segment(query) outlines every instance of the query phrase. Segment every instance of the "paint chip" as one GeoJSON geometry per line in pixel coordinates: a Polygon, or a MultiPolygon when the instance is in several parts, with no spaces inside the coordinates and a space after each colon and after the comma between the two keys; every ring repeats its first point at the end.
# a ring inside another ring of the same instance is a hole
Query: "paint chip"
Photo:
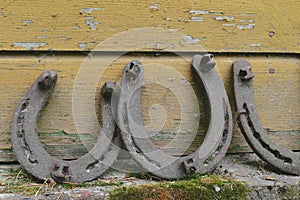
{"type": "Polygon", "coordinates": [[[191,16],[190,21],[202,21],[200,22],[204,21],[204,17],[192,17],[191,16]]]}
{"type": "Polygon", "coordinates": [[[239,15],[244,16],[256,16],[256,13],[242,13],[239,15]]]}
{"type": "Polygon", "coordinates": [[[245,23],[253,23],[255,21],[251,19],[246,19],[244,20],[240,20],[240,22],[245,23]]]}
{"type": "Polygon", "coordinates": [[[156,4],[148,6],[148,8],[153,9],[151,10],[156,11],[158,9],[159,5],[160,4],[156,4]]]}
{"type": "Polygon", "coordinates": [[[231,27],[236,26],[236,24],[223,24],[224,27],[231,27]]]}
{"type": "Polygon", "coordinates": [[[50,37],[46,36],[38,36],[35,38],[40,39],[46,39],[50,37]]]}
{"type": "Polygon", "coordinates": [[[174,44],[170,43],[153,42],[152,42],[151,42],[147,43],[147,44],[151,45],[154,50],[161,50],[168,49],[172,49],[174,48],[174,44]]]}
{"type": "Polygon", "coordinates": [[[230,21],[234,20],[234,16],[214,16],[214,19],[218,21],[230,21]]]}
{"type": "Polygon", "coordinates": [[[182,36],[183,41],[186,43],[191,44],[198,43],[200,40],[198,38],[194,38],[191,36],[182,36]]]}
{"type": "Polygon", "coordinates": [[[256,44],[252,44],[249,46],[254,47],[260,47],[262,45],[258,43],[256,44]]]}
{"type": "Polygon", "coordinates": [[[43,42],[15,42],[14,44],[13,42],[13,47],[23,47],[27,49],[28,50],[34,50],[34,48],[36,48],[44,46],[48,44],[49,43],[43,42]]]}
{"type": "Polygon", "coordinates": [[[169,28],[168,30],[171,32],[178,32],[180,30],[177,28],[169,28]]]}
{"type": "Polygon", "coordinates": [[[190,10],[189,13],[190,14],[202,15],[205,14],[210,14],[210,11],[208,10],[190,10]]]}
{"type": "Polygon", "coordinates": [[[218,11],[204,10],[191,10],[190,9],[189,14],[198,15],[213,14],[218,15],[222,15],[225,13],[222,11],[218,11]]]}
{"type": "Polygon", "coordinates": [[[105,9],[106,8],[83,8],[78,11],[81,13],[85,13],[90,14],[94,11],[101,11],[105,9]]]}
{"type": "Polygon", "coordinates": [[[99,22],[95,21],[94,20],[95,17],[91,16],[92,17],[86,16],[85,15],[86,20],[85,18],[85,22],[92,30],[96,30],[97,28],[97,24],[98,26],[99,22]]]}
{"type": "Polygon", "coordinates": [[[95,42],[89,42],[87,43],[79,43],[78,46],[79,48],[84,49],[89,49],[90,46],[91,48],[91,45],[95,45],[95,42]]]}
{"type": "Polygon", "coordinates": [[[237,25],[236,27],[241,30],[247,29],[251,29],[254,28],[255,24],[248,24],[244,25],[237,25]]]}
{"type": "Polygon", "coordinates": [[[27,25],[25,26],[32,24],[33,21],[31,20],[23,20],[23,25],[27,25]]]}
{"type": "Polygon", "coordinates": [[[86,49],[87,48],[87,44],[85,43],[80,43],[79,42],[78,47],[82,49],[86,49]]]}

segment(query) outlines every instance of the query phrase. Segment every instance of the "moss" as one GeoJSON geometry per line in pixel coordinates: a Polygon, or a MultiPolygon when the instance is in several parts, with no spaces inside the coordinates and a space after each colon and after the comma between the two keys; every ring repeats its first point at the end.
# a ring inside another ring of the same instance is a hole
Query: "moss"
{"type": "Polygon", "coordinates": [[[152,199],[156,200],[161,199],[210,199],[226,199],[230,200],[239,199],[246,199],[249,191],[247,185],[241,182],[223,178],[215,175],[209,175],[211,176],[197,177],[193,178],[189,180],[185,180],[170,182],[160,182],[156,184],[140,185],[135,185],[127,187],[119,187],[115,189],[110,192],[110,200],[121,199],[127,200],[136,199],[152,199]]]}
{"type": "Polygon", "coordinates": [[[94,182],[82,183],[68,183],[58,184],[56,185],[52,183],[46,183],[46,182],[42,184],[29,183],[7,184],[3,186],[5,186],[1,191],[0,189],[0,193],[8,193],[21,194],[29,196],[37,194],[42,194],[46,192],[53,191],[59,191],[58,187],[59,188],[72,189],[80,187],[82,188],[86,187],[107,186],[111,186],[115,185],[119,186],[122,184],[114,183],[109,183],[97,181],[92,181],[94,182]]]}
{"type": "Polygon", "coordinates": [[[0,181],[0,186],[2,186],[0,190],[0,194],[3,193],[10,193],[26,195],[28,196],[38,194],[42,194],[46,192],[53,191],[58,191],[62,188],[68,189],[72,189],[78,187],[85,187],[108,186],[120,186],[124,183],[120,182],[106,182],[98,180],[93,181],[84,183],[67,183],[57,184],[53,181],[48,180],[43,182],[39,182],[35,180],[28,174],[26,172],[22,167],[16,167],[18,168],[6,170],[1,176],[3,176],[3,180],[0,181]]]}
{"type": "Polygon", "coordinates": [[[109,186],[119,186],[123,185],[123,182],[116,182],[118,183],[112,182],[107,182],[97,180],[93,181],[84,183],[64,183],[60,184],[63,188],[70,189],[77,187],[85,188],[88,187],[92,187],[109,186]]]}
{"type": "Polygon", "coordinates": [[[284,186],[279,188],[279,193],[282,199],[300,199],[300,194],[299,185],[297,186],[286,185],[284,186]]]}
{"type": "Polygon", "coordinates": [[[47,192],[44,190],[49,188],[45,188],[42,186],[37,186],[35,185],[33,186],[29,184],[28,185],[10,186],[4,187],[6,188],[2,190],[1,193],[9,193],[20,194],[29,196],[37,194],[41,194],[47,192]]]}
{"type": "Polygon", "coordinates": [[[16,167],[18,168],[12,168],[4,172],[2,176],[6,178],[1,182],[1,185],[4,186],[0,191],[0,193],[15,193],[28,195],[32,195],[37,193],[42,189],[41,186],[43,184],[32,184],[32,178],[20,167],[16,167]]]}
{"type": "Polygon", "coordinates": [[[31,182],[32,177],[28,174],[27,173],[22,167],[18,166],[19,167],[11,168],[10,168],[5,171],[0,175],[4,178],[5,176],[5,181],[3,181],[2,185],[5,184],[26,184],[31,182]]]}
{"type": "Polygon", "coordinates": [[[128,178],[129,177],[132,177],[138,179],[151,180],[160,181],[161,179],[155,176],[154,176],[150,173],[130,173],[130,172],[126,174],[128,178]]]}

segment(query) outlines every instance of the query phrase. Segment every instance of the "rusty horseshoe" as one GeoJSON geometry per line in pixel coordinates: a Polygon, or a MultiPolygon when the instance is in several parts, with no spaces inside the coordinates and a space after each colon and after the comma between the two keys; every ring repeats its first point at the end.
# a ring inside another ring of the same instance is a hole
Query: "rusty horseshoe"
{"type": "Polygon", "coordinates": [[[118,135],[115,134],[115,123],[111,111],[110,98],[114,85],[111,83],[107,83],[102,89],[102,118],[103,126],[99,137],[95,145],[87,154],[76,160],[66,161],[50,156],[39,140],[37,132],[38,132],[37,124],[40,113],[43,108],[47,103],[49,98],[53,91],[57,80],[57,76],[55,72],[47,70],[35,81],[27,93],[22,99],[15,112],[12,127],[11,136],[11,140],[14,153],[18,161],[25,169],[27,171],[35,177],[42,180],[50,178],[54,179],[57,182],[83,182],[92,180],[103,174],[114,162],[118,154],[119,150],[118,146],[121,139],[118,135]]]}
{"type": "Polygon", "coordinates": [[[233,63],[234,86],[235,102],[239,126],[242,132],[248,143],[255,153],[262,159],[277,169],[283,172],[296,175],[300,175],[300,156],[299,152],[294,152],[272,142],[268,137],[268,133],[262,126],[258,117],[254,101],[253,80],[254,76],[252,72],[252,68],[249,62],[245,60],[238,60],[233,63]]]}
{"type": "Polygon", "coordinates": [[[142,64],[136,60],[130,62],[124,69],[122,78],[116,90],[117,104],[117,121],[118,125],[121,130],[121,135],[124,143],[127,149],[134,159],[139,164],[147,171],[158,177],[165,179],[179,179],[191,173],[206,173],[211,172],[225,155],[230,143],[232,136],[232,117],[230,105],[228,99],[222,80],[215,69],[215,63],[211,54],[195,55],[192,62],[192,70],[196,75],[198,84],[202,84],[206,92],[208,99],[207,106],[209,107],[210,121],[209,127],[204,140],[201,146],[196,151],[189,155],[182,157],[176,157],[168,155],[153,144],[144,128],[142,120],[140,101],[141,95],[141,88],[143,83],[144,75],[142,64]]]}

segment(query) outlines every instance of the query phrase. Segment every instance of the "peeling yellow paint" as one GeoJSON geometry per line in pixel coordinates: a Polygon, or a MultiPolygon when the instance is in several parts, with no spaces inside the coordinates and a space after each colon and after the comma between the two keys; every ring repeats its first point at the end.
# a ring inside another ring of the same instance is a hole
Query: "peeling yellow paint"
{"type": "MultiPolygon", "coordinates": [[[[158,27],[166,29],[175,29],[194,38],[206,38],[206,40],[199,40],[198,43],[209,52],[217,52],[221,51],[232,52],[300,52],[300,22],[300,5],[299,1],[289,0],[285,1],[277,0],[270,2],[257,0],[248,2],[231,0],[222,2],[215,0],[191,1],[186,0],[180,1],[170,1],[164,0],[159,2],[142,0],[143,1],[132,0],[113,2],[108,0],[102,1],[96,1],[88,0],[81,3],[77,0],[63,1],[35,1],[34,4],[23,0],[19,1],[2,0],[0,4],[0,50],[28,50],[28,47],[12,45],[16,43],[47,43],[32,48],[36,50],[87,50],[92,49],[103,40],[126,30],[144,27],[158,27]],[[67,37],[64,40],[58,37],[63,35],[67,37]],[[83,47],[79,43],[91,45],[83,47]],[[261,44],[259,48],[251,44],[261,44]],[[42,38],[39,36],[48,36],[42,38]]],[[[111,46],[111,50],[118,50],[118,46],[111,46]]]]}

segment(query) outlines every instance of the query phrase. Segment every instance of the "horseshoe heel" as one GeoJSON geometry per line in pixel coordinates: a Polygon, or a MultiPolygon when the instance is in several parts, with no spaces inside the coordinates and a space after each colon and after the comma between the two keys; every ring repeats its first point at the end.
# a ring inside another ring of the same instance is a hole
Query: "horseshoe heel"
{"type": "Polygon", "coordinates": [[[284,148],[283,147],[273,143],[268,137],[268,133],[262,126],[258,117],[254,101],[253,82],[253,78],[254,76],[252,72],[250,63],[245,60],[238,60],[233,63],[234,87],[235,101],[238,119],[238,123],[241,130],[248,143],[255,153],[262,159],[268,163],[272,166],[278,169],[283,172],[296,175],[300,175],[300,154],[284,148]]]}
{"type": "Polygon", "coordinates": [[[47,70],[35,81],[16,109],[12,126],[11,140],[14,153],[19,163],[31,174],[36,178],[44,180],[52,177],[57,182],[81,182],[93,180],[104,173],[112,164],[118,155],[119,148],[118,148],[111,143],[119,143],[121,138],[115,135],[115,123],[111,112],[110,99],[111,95],[109,95],[110,87],[114,86],[110,83],[106,84],[102,91],[102,119],[103,127],[100,135],[94,147],[86,154],[77,160],[67,161],[50,156],[48,152],[43,147],[38,138],[37,124],[40,113],[42,109],[47,103],[49,98],[52,93],[57,80],[57,76],[55,72],[47,70]]]}
{"type": "Polygon", "coordinates": [[[147,171],[161,178],[168,179],[176,179],[181,178],[190,173],[206,173],[213,170],[226,153],[230,143],[232,135],[232,118],[230,105],[221,79],[214,68],[215,64],[212,55],[208,54],[203,56],[199,55],[194,56],[192,63],[192,69],[202,83],[206,91],[209,101],[210,114],[211,118],[209,127],[205,138],[202,145],[193,153],[187,156],[179,157],[169,156],[153,144],[143,126],[140,103],[141,87],[143,83],[144,75],[143,67],[139,61],[133,61],[126,65],[117,92],[118,101],[117,110],[117,121],[120,128],[122,138],[127,149],[136,161],[147,171]]]}

